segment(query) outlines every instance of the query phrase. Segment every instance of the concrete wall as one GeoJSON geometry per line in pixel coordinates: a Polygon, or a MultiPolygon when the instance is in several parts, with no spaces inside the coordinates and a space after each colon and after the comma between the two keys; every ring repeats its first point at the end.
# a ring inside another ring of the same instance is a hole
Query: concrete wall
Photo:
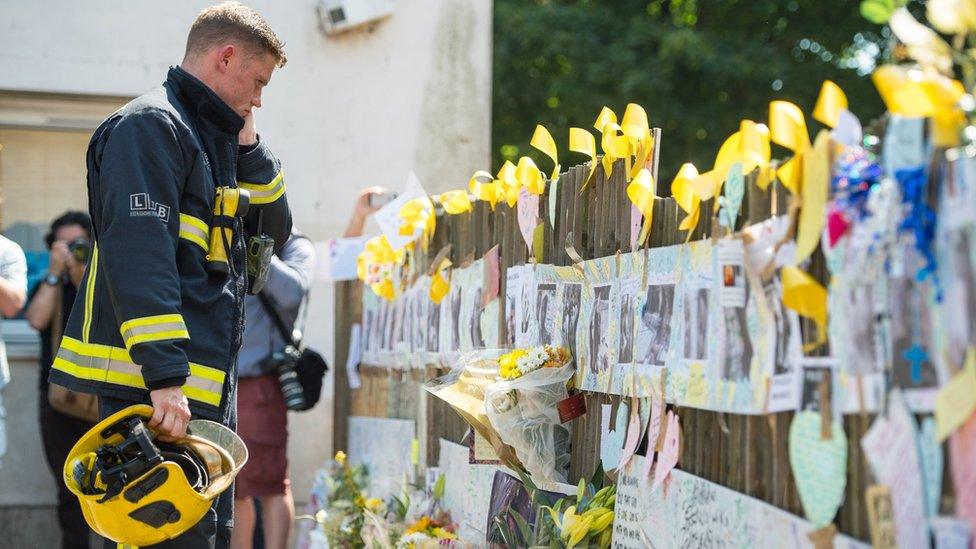
{"type": "MultiPolygon", "coordinates": [[[[314,0],[285,1],[258,0],[249,3],[262,13],[286,44],[288,65],[276,73],[264,96],[264,106],[256,115],[259,132],[282,159],[296,224],[316,240],[341,235],[358,189],[375,183],[399,190],[412,168],[430,193],[462,187],[474,169],[489,168],[491,56],[491,0],[405,0],[397,2],[395,14],[372,28],[337,37],[328,37],[319,30],[314,0]]],[[[196,13],[210,2],[195,1],[105,0],[96,3],[56,0],[44,2],[3,2],[0,31],[0,91],[46,92],[91,95],[134,96],[163,81],[167,67],[181,61],[186,32],[196,13]]],[[[5,391],[11,439],[9,453],[0,472],[0,506],[49,504],[47,472],[41,468],[35,477],[8,483],[7,463],[42,463],[39,444],[30,428],[36,420],[34,380],[16,367],[14,384],[5,391]]],[[[297,500],[305,499],[315,467],[331,453],[331,400],[324,400],[316,410],[291,417],[291,470],[297,500]]],[[[332,292],[329,284],[314,287],[308,334],[311,345],[332,356],[332,292]]]]}

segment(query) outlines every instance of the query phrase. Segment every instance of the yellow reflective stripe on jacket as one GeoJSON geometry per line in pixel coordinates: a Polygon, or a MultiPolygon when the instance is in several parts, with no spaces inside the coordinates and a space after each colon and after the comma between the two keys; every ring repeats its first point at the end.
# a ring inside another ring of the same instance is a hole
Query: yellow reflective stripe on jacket
{"type": "Polygon", "coordinates": [[[209,252],[209,239],[208,241],[209,228],[205,222],[195,217],[181,213],[180,220],[179,237],[187,240],[201,247],[205,252],[209,252]]]}
{"type": "MultiPolygon", "coordinates": [[[[134,363],[125,349],[99,344],[84,343],[73,338],[65,336],[52,367],[78,379],[109,383],[122,386],[146,389],[140,366],[134,363]]],[[[220,370],[194,363],[189,363],[190,374],[183,388],[187,398],[216,407],[220,404],[226,374],[220,370]]]]}
{"type": "Polygon", "coordinates": [[[120,327],[120,332],[125,343],[127,349],[131,349],[133,345],[146,342],[174,339],[190,339],[182,314],[165,314],[131,319],[122,323],[120,327]]]}
{"type": "Polygon", "coordinates": [[[249,191],[250,195],[250,203],[255,205],[268,204],[273,202],[285,193],[285,184],[283,180],[283,172],[279,171],[275,177],[269,183],[263,184],[258,184],[239,181],[238,183],[240,187],[249,191]]]}
{"type": "Polygon", "coordinates": [[[94,290],[98,267],[98,246],[96,242],[93,247],[92,254],[88,271],[88,277],[85,290],[85,304],[82,337],[84,342],[88,342],[93,313],[94,290]]]}

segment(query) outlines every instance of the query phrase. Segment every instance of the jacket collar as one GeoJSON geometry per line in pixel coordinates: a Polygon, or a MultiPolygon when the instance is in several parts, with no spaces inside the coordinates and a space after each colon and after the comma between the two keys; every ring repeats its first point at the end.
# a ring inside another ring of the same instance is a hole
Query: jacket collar
{"type": "Polygon", "coordinates": [[[215,130],[236,137],[244,125],[244,120],[211,89],[201,81],[177,65],[169,69],[166,83],[171,86],[185,108],[215,130]]]}

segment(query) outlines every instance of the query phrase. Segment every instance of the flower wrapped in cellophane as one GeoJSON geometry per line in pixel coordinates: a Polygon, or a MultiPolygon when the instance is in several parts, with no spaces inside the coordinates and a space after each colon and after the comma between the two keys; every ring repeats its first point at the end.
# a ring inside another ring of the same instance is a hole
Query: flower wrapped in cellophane
{"type": "Polygon", "coordinates": [[[567,384],[574,372],[571,354],[565,347],[542,346],[525,349],[516,349],[498,357],[498,380],[485,388],[485,412],[493,428],[505,444],[513,448],[524,469],[541,485],[565,482],[570,458],[570,432],[561,424],[556,404],[568,397],[567,384]]]}

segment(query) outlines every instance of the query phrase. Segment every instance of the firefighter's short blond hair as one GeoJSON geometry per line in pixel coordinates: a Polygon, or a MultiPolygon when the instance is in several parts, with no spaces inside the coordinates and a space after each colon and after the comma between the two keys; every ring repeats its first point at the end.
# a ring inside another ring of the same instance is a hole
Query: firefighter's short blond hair
{"type": "Polygon", "coordinates": [[[284,50],[284,44],[265,21],[255,10],[236,1],[228,1],[207,8],[200,12],[192,25],[188,36],[185,56],[190,57],[204,53],[211,48],[234,42],[238,43],[253,52],[271,54],[276,58],[278,68],[283,67],[287,60],[284,50]]]}

